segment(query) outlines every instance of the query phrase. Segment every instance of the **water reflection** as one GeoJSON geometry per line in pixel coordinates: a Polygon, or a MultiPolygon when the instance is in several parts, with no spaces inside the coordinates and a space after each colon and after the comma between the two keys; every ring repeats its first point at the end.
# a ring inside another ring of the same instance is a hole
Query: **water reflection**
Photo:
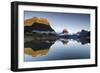
{"type": "Polygon", "coordinates": [[[69,40],[67,39],[58,39],[64,44],[62,45],[67,45],[69,40]]]}
{"type": "Polygon", "coordinates": [[[62,60],[77,59],[85,59],[90,58],[90,46],[89,42],[90,44],[90,39],[66,39],[62,38],[56,39],[51,39],[53,40],[45,38],[37,39],[33,37],[31,40],[28,40],[27,37],[25,39],[29,41],[25,41],[24,44],[24,51],[25,55],[24,57],[24,61],[28,62],[29,61],[43,61],[48,60],[46,61],[51,60],[62,60]]]}
{"type": "Polygon", "coordinates": [[[47,54],[49,50],[50,49],[44,49],[40,50],[42,49],[38,50],[35,50],[31,48],[25,48],[24,47],[25,51],[24,50],[25,54],[30,55],[33,57],[42,56],[47,55],[47,54]]]}
{"type": "Polygon", "coordinates": [[[26,42],[24,43],[25,47],[24,45],[25,49],[24,47],[25,51],[24,49],[25,54],[30,55],[34,56],[32,57],[40,56],[47,55],[48,52],[51,45],[54,44],[55,41],[45,40],[41,40],[43,39],[39,40],[33,40],[29,42],[26,42]]]}

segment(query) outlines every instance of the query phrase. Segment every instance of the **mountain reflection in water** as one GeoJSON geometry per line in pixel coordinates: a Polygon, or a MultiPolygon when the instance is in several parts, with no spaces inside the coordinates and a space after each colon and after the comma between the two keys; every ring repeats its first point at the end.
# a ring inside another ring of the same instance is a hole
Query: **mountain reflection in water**
{"type": "Polygon", "coordinates": [[[24,41],[24,55],[25,53],[24,57],[24,61],[26,62],[31,61],[41,61],[56,60],[63,60],[78,59],[86,59],[90,58],[90,46],[89,42],[90,44],[90,39],[82,39],[84,38],[80,39],[62,39],[64,38],[55,39],[49,40],[51,39],[45,39],[47,38],[43,39],[42,38],[40,39],[36,39],[32,38],[31,40],[26,37],[24,38],[29,41],[24,41]]]}
{"type": "Polygon", "coordinates": [[[24,44],[26,45],[24,46],[25,48],[24,47],[25,51],[24,49],[25,54],[32,55],[33,57],[40,56],[47,55],[48,52],[51,45],[54,44],[55,41],[51,41],[45,40],[46,41],[42,40],[34,40],[30,42],[25,42],[24,44]]]}

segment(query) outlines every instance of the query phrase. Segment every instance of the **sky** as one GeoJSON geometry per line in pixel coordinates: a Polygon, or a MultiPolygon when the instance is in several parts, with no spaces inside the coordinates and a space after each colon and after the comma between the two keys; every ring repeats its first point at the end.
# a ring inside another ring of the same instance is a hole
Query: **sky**
{"type": "Polygon", "coordinates": [[[89,31],[90,29],[90,14],[86,14],[72,13],[62,13],[58,12],[60,13],[56,12],[46,12],[32,11],[24,11],[24,20],[27,19],[34,17],[36,17],[47,18],[49,22],[51,27],[58,33],[60,33],[64,30],[62,29],[67,29],[70,34],[76,33],[82,30],[82,29],[87,30],[89,31]]]}

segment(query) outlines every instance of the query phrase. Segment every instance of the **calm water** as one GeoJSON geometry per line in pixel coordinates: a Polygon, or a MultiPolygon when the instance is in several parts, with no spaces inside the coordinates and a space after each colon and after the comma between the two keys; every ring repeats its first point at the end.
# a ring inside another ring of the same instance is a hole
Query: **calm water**
{"type": "Polygon", "coordinates": [[[52,42],[46,41],[42,42],[44,41],[39,42],[39,41],[30,42],[26,43],[26,45],[24,49],[25,51],[24,60],[25,62],[38,61],[43,61],[58,60],[64,60],[79,59],[86,59],[90,58],[90,45],[89,43],[83,44],[80,42],[78,42],[74,40],[69,40],[61,39],[59,40],[54,41],[52,42]]]}

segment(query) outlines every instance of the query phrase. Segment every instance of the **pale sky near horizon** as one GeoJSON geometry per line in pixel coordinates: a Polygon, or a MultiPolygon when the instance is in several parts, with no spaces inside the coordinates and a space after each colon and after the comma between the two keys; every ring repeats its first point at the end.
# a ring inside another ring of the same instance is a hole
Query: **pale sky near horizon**
{"type": "Polygon", "coordinates": [[[58,33],[62,32],[64,30],[62,29],[67,29],[68,30],[70,34],[75,33],[76,33],[82,30],[82,29],[87,30],[89,31],[90,29],[90,14],[86,14],[72,13],[65,13],[51,12],[45,12],[31,11],[24,11],[24,20],[27,19],[34,17],[36,17],[47,18],[52,28],[58,33]]]}

